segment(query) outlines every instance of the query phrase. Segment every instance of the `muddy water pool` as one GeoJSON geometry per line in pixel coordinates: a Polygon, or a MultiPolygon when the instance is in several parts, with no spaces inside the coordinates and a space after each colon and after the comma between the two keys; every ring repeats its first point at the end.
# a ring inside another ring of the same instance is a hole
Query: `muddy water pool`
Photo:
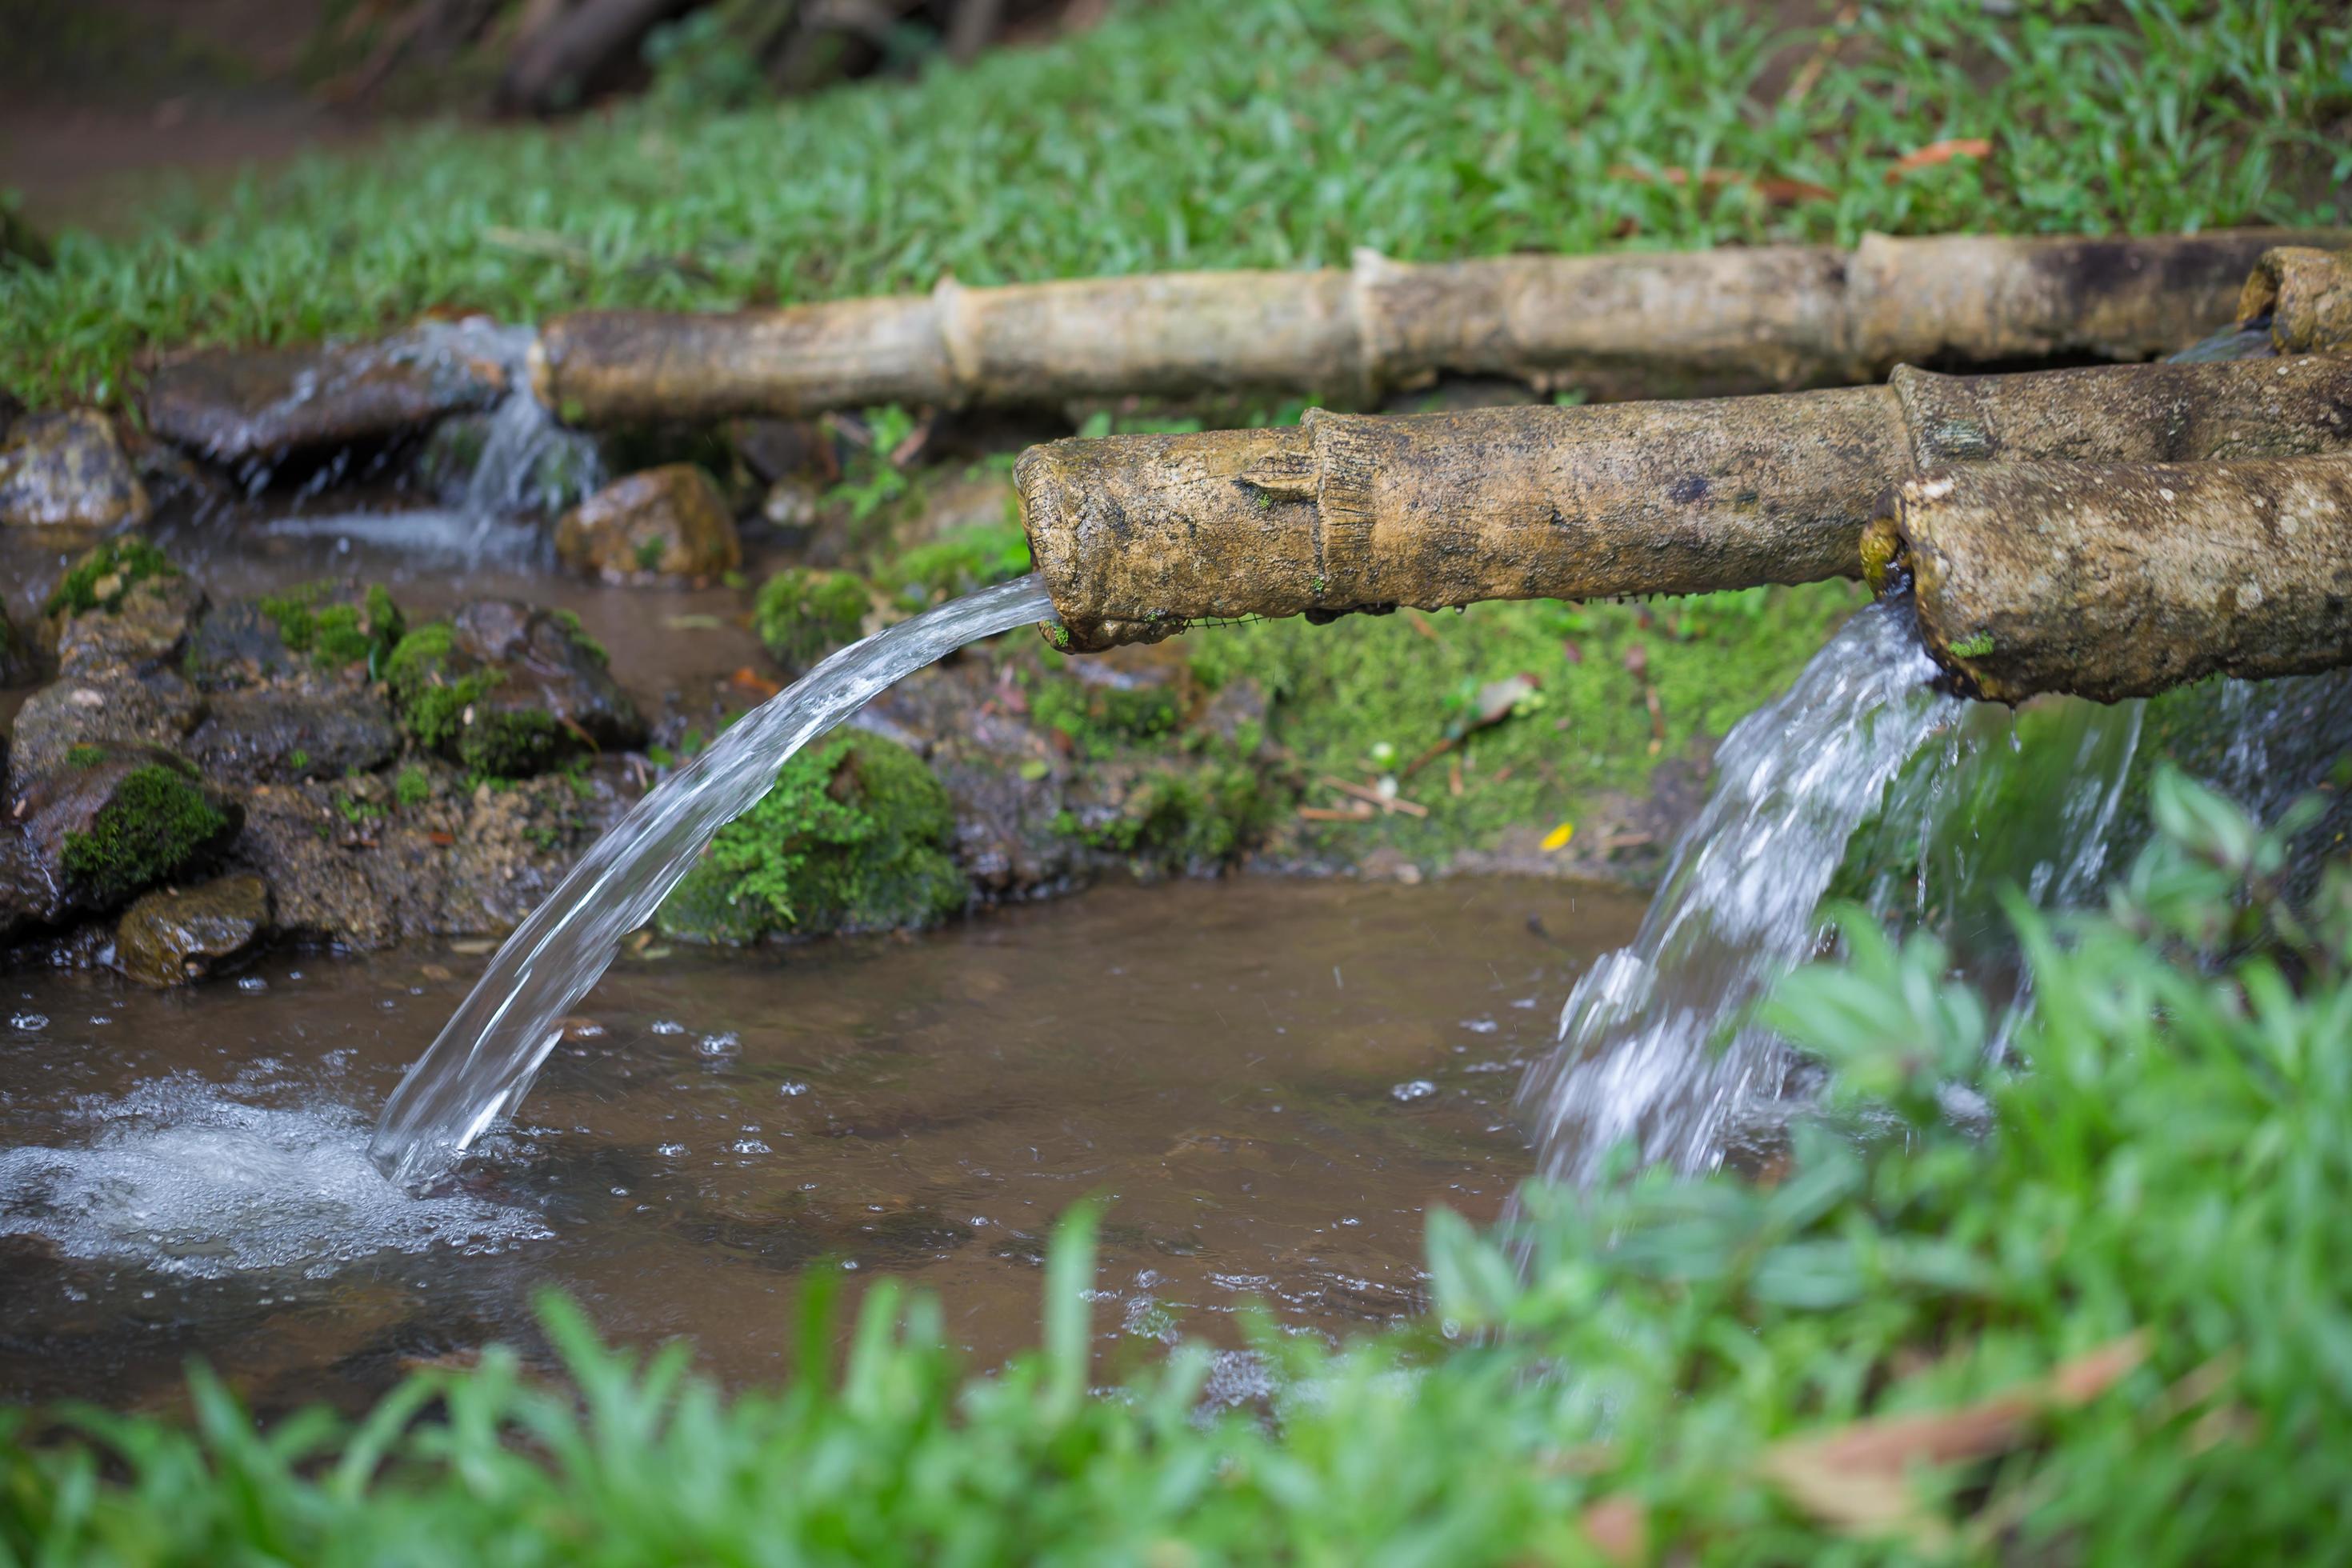
{"type": "Polygon", "coordinates": [[[230,983],[155,995],[101,973],[17,974],[0,985],[0,1399],[92,1398],[121,1406],[173,1402],[185,1359],[201,1355],[262,1406],[362,1402],[410,1367],[504,1341],[539,1355],[530,1301],[549,1287],[577,1297],[606,1335],[637,1343],[689,1337],[707,1368],[737,1384],[787,1373],[793,1302],[807,1269],[841,1269],[851,1289],[892,1274],[938,1290],[950,1336],[983,1364],[1034,1341],[1043,1242],[1056,1214],[1085,1194],[1108,1199],[1097,1325],[1107,1361],[1143,1354],[1180,1332],[1234,1346],[1241,1307],[1263,1300],[1286,1328],[1333,1337],[1409,1315],[1423,1305],[1422,1226],[1433,1203],[1488,1220],[1531,1163],[1509,1105],[1526,1058],[1550,1045],[1561,999],[1593,958],[1633,933],[1642,900],[1565,884],[1477,879],[1411,886],[1242,878],[1090,894],[991,914],[931,935],[737,953],[651,947],[624,958],[586,1002],[514,1127],[436,1194],[413,1200],[375,1184],[361,1152],[375,1110],[488,959],[486,951],[415,948],[365,958],[281,953],[230,983]]]}

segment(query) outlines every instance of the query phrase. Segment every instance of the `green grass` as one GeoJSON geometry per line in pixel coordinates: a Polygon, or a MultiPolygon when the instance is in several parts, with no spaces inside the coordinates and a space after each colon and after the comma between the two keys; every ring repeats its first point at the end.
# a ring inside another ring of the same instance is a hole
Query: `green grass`
{"type": "Polygon", "coordinates": [[[646,1357],[604,1348],[576,1308],[543,1304],[565,1376],[545,1383],[499,1352],[471,1371],[415,1373],[355,1426],[316,1412],[258,1431],[217,1383],[195,1376],[194,1424],[95,1412],[0,1413],[0,1561],[26,1564],[186,1562],[1517,1563],[1593,1561],[1581,1521],[1631,1513],[1671,1562],[1991,1561],[2144,1563],[2336,1562],[2352,1549],[2340,1481],[2352,1458],[2352,878],[2341,865],[2305,908],[2277,898],[2284,838],[2170,773],[2154,788],[2160,837],[2116,888],[2110,910],[2054,923],[2013,906],[2040,1005],[2006,1057],[1988,1056],[1986,1010],[1924,938],[1898,947],[1857,918],[1846,924],[1851,960],[1801,972],[1777,995],[1773,1019],[1833,1068],[1832,1089],[1774,1182],[1638,1176],[1580,1196],[1533,1189],[1520,1234],[1486,1237],[1441,1210],[1428,1238],[1436,1312],[1426,1324],[1339,1350],[1261,1328],[1258,1345],[1292,1391],[1269,1411],[1199,1412],[1207,1352],[1186,1347],[1134,1373],[1116,1397],[1092,1397],[1090,1210],[1066,1217],[1045,1272],[1042,1346],[984,1376],[957,1365],[939,1303],[883,1280],[866,1295],[844,1366],[834,1371],[826,1300],[836,1272],[816,1269],[792,1382],[731,1397],[691,1373],[682,1343],[646,1357]],[[1881,1476],[1790,1447],[1871,1418],[1942,1416],[2120,1346],[2122,1374],[2096,1397],[2027,1410],[1983,1458],[1881,1476]]]}
{"type": "Polygon", "coordinates": [[[53,270],[0,269],[0,382],[32,402],[121,397],[140,352],[192,341],[285,341],[375,331],[431,306],[472,307],[520,321],[583,305],[718,306],[925,289],[949,271],[968,284],[1169,268],[1339,265],[1359,243],[1404,258],[1855,237],[1865,230],[2121,231],[2343,217],[2352,106],[2352,19],[2325,0],[2120,0],[2100,6],[2027,2],[2007,17],[1969,0],[1865,5],[1801,99],[1784,89],[1813,44],[1703,0],[1595,11],[1532,1],[1178,0],[1047,47],[999,52],[971,68],[698,120],[663,102],[552,129],[430,129],[159,211],[148,232],[116,242],[65,234],[53,270]],[[1826,186],[1830,198],[1768,208],[1738,185],[1708,191],[1612,173],[1671,167],[1779,175],[1826,186]],[[1895,159],[1940,138],[1992,137],[1994,155],[1886,179],[1895,159]]]}

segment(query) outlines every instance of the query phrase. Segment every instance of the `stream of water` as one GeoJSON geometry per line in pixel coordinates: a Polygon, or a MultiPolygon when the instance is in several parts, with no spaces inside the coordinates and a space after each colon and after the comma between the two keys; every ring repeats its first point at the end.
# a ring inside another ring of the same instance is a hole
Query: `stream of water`
{"type": "Polygon", "coordinates": [[[1643,1159],[1696,1170],[1720,1158],[1726,1123],[1742,1107],[1776,1097],[1786,1058],[1769,1035],[1745,1017],[1777,978],[1812,952],[1818,931],[1817,908],[1854,829],[1931,732],[1955,720],[1961,703],[1930,688],[1936,670],[1905,607],[1879,603],[1858,613],[1809,664],[1790,690],[1737,725],[1718,751],[1713,795],[1679,841],[1635,942],[1601,959],[1576,985],[1561,1016],[1559,1050],[1528,1073],[1520,1103],[1538,1143],[1542,1173],[1558,1180],[1589,1180],[1622,1143],[1633,1143],[1643,1159]]]}
{"type": "Polygon", "coordinates": [[[645,798],[604,836],[500,948],[491,965],[387,1103],[370,1153],[394,1181],[411,1185],[440,1174],[522,1096],[559,1036],[558,1021],[607,969],[623,938],[645,924],[720,827],[759,801],[790,757],[903,677],[967,644],[1051,616],[1053,602],[1034,575],[975,593],[876,634],[834,654],[795,684],[730,726],[709,750],[645,798]]]}

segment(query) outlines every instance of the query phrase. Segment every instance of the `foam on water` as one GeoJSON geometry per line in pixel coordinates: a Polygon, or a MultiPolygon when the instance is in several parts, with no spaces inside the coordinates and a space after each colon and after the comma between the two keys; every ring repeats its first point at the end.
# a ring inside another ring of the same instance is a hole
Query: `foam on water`
{"type": "Polygon", "coordinates": [[[355,1111],[335,1104],[254,1104],[250,1083],[230,1089],[186,1073],[142,1083],[120,1098],[91,1097],[78,1103],[77,1117],[89,1127],[89,1141],[68,1147],[20,1146],[0,1150],[0,1233],[43,1237],[69,1257],[127,1262],[163,1273],[208,1279],[250,1270],[297,1271],[321,1278],[343,1263],[383,1251],[418,1253],[439,1246],[476,1254],[499,1251],[551,1234],[535,1214],[462,1192],[414,1195],[387,1182],[367,1157],[367,1127],[355,1111]]]}

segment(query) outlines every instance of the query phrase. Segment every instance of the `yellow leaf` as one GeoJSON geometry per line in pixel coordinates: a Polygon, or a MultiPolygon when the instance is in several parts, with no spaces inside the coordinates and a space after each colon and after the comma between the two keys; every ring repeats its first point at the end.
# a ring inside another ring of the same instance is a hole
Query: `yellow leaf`
{"type": "Polygon", "coordinates": [[[1554,852],[1563,847],[1570,841],[1574,832],[1574,824],[1564,821],[1549,833],[1541,842],[1540,848],[1545,852],[1554,852]]]}

